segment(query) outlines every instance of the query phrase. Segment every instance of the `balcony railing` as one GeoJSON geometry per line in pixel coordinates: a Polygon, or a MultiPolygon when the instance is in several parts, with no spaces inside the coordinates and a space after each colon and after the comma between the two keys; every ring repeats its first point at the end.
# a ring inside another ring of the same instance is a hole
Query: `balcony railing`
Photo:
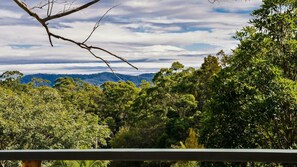
{"type": "Polygon", "coordinates": [[[221,162],[264,162],[287,163],[297,163],[297,150],[289,150],[267,149],[96,149],[92,150],[0,150],[0,160],[23,160],[23,166],[26,166],[26,163],[32,162],[36,162],[36,166],[40,166],[40,162],[44,160],[103,160],[126,161],[142,161],[146,160],[157,161],[198,161],[221,162]]]}

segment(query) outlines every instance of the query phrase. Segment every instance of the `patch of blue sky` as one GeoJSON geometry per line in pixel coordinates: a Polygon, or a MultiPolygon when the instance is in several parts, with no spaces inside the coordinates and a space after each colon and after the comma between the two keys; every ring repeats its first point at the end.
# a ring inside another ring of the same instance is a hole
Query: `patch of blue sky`
{"type": "Polygon", "coordinates": [[[72,28],[74,27],[66,25],[58,23],[57,23],[53,22],[55,23],[49,24],[49,28],[59,29],[72,28]]]}
{"type": "Polygon", "coordinates": [[[139,27],[133,29],[134,32],[144,33],[152,31],[151,30],[151,29],[143,26],[139,26],[139,27]]]}
{"type": "MultiPolygon", "coordinates": [[[[189,25],[184,25],[180,24],[179,26],[177,23],[176,26],[181,27],[180,28],[180,30],[174,30],[169,32],[172,33],[181,33],[192,32],[203,31],[208,32],[212,32],[212,29],[207,27],[200,27],[189,25]]],[[[175,26],[175,25],[174,25],[171,26],[175,26]]]]}
{"type": "MultiPolygon", "coordinates": [[[[147,33],[153,32],[157,29],[162,30],[162,28],[169,33],[177,33],[194,32],[199,31],[212,32],[212,29],[208,27],[202,26],[204,25],[200,26],[198,25],[203,23],[194,22],[184,23],[148,23],[152,26],[145,26],[144,22],[140,22],[144,24],[143,26],[141,25],[137,27],[129,27],[128,29],[134,32],[147,33]],[[173,30],[170,30],[170,27],[174,28],[173,29],[173,30]],[[178,30],[174,30],[175,29],[177,28],[178,26],[178,30]]],[[[117,23],[120,24],[124,24],[122,23],[117,23]]],[[[115,23],[114,21],[113,23],[115,23]]]]}
{"type": "Polygon", "coordinates": [[[201,43],[193,43],[195,44],[188,45],[184,47],[183,48],[190,51],[194,51],[207,50],[215,48],[219,47],[218,46],[209,44],[201,43]]]}
{"type": "Polygon", "coordinates": [[[41,45],[27,44],[10,44],[9,46],[13,49],[29,49],[35,47],[40,47],[41,45]]]}
{"type": "MultiPolygon", "coordinates": [[[[176,60],[174,59],[157,58],[145,58],[143,59],[139,59],[129,60],[129,62],[134,63],[151,62],[166,62],[176,60]]],[[[122,63],[122,61],[117,61],[117,63],[122,63]]]]}
{"type": "Polygon", "coordinates": [[[196,27],[188,26],[190,27],[186,26],[182,28],[185,30],[183,31],[187,32],[202,31],[212,32],[212,29],[211,28],[203,27],[196,27]]]}
{"type": "Polygon", "coordinates": [[[222,14],[226,13],[230,13],[241,14],[250,14],[251,12],[251,10],[234,10],[236,11],[224,8],[214,8],[213,11],[217,13],[224,13],[222,14]]]}

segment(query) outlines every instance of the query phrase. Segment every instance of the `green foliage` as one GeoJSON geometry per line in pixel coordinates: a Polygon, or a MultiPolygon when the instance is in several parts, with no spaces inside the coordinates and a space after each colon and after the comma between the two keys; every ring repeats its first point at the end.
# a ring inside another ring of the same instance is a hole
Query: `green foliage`
{"type": "Polygon", "coordinates": [[[158,140],[163,133],[165,128],[165,125],[163,121],[159,119],[155,118],[150,118],[152,119],[148,119],[140,121],[134,126],[126,127],[122,127],[111,141],[111,144],[113,148],[155,148],[160,147],[158,144],[158,140]]]}
{"type": "Polygon", "coordinates": [[[286,0],[280,0],[274,1],[264,0],[261,8],[252,12],[255,17],[251,22],[252,26],[244,28],[241,32],[238,32],[236,38],[239,39],[240,43],[228,60],[230,64],[220,72],[212,81],[210,85],[211,97],[203,114],[201,133],[201,141],[209,148],[281,148],[285,149],[292,148],[296,143],[296,125],[296,91],[296,49],[297,45],[296,38],[296,5],[294,1],[286,0]]]}
{"type": "Polygon", "coordinates": [[[102,92],[99,87],[86,83],[78,79],[68,78],[60,78],[56,80],[56,82],[53,88],[57,89],[63,100],[63,104],[70,107],[74,107],[80,110],[83,110],[88,113],[96,113],[97,110],[99,106],[98,105],[98,101],[101,97],[102,96],[102,92]]]}
{"type": "Polygon", "coordinates": [[[61,98],[56,90],[48,87],[41,87],[34,89],[29,89],[26,93],[20,92],[14,92],[8,89],[0,87],[1,94],[0,95],[0,125],[1,141],[0,145],[1,149],[46,149],[69,148],[90,148],[95,145],[96,138],[100,138],[100,144],[106,144],[105,140],[109,135],[108,129],[102,125],[98,125],[98,117],[92,114],[86,114],[82,111],[72,108],[68,110],[63,106],[61,98]]]}
{"type": "Polygon", "coordinates": [[[272,40],[271,45],[269,49],[272,55],[270,57],[275,65],[282,69],[284,73],[284,76],[290,79],[295,80],[297,79],[297,64],[295,60],[297,52],[297,39],[296,35],[297,27],[296,16],[297,18],[297,12],[296,1],[292,0],[277,0],[275,1],[265,0],[262,5],[260,9],[254,11],[252,15],[256,18],[252,20],[253,25],[259,30],[261,34],[268,38],[272,40]]]}
{"type": "Polygon", "coordinates": [[[6,87],[12,89],[22,89],[22,87],[20,87],[20,81],[23,75],[21,72],[17,71],[8,71],[4,72],[4,73],[0,75],[0,86],[6,87]]]}
{"type": "Polygon", "coordinates": [[[33,78],[28,84],[34,87],[46,86],[50,86],[50,81],[48,80],[43,79],[39,78],[33,78]]]}
{"type": "MultiPolygon", "coordinates": [[[[84,93],[93,90],[101,90],[98,88],[81,82],[81,87],[77,86],[77,91],[66,87],[70,85],[64,85],[64,90],[52,88],[46,86],[47,81],[35,79],[28,84],[20,84],[20,77],[13,77],[20,72],[7,72],[3,75],[6,79],[1,81],[0,88],[0,149],[68,149],[72,148],[79,149],[93,148],[101,146],[105,146],[110,135],[110,131],[108,127],[100,122],[98,116],[92,113],[85,113],[90,107],[89,103],[82,103],[74,97],[65,96],[75,92],[78,98],[83,99],[83,98],[90,99],[95,92],[91,93],[84,93]]],[[[17,162],[1,161],[2,166],[19,166],[17,162]]],[[[90,163],[86,161],[80,164],[90,163]]]]}
{"type": "Polygon", "coordinates": [[[17,71],[7,71],[2,74],[0,76],[3,80],[2,82],[8,82],[17,81],[19,84],[21,77],[22,79],[23,74],[21,72],[17,71]]]}
{"type": "MultiPolygon", "coordinates": [[[[173,144],[177,144],[181,141],[185,141],[187,137],[187,132],[189,128],[198,128],[199,126],[201,111],[199,111],[210,96],[205,94],[209,91],[207,85],[211,80],[212,77],[221,70],[219,59],[216,57],[208,55],[201,69],[196,70],[192,68],[185,69],[183,65],[178,62],[174,62],[170,68],[161,69],[155,76],[153,80],[153,85],[146,83],[140,85],[141,90],[137,92],[135,97],[125,112],[129,112],[129,121],[119,130],[111,141],[111,147],[130,147],[151,148],[155,147],[168,148],[173,144]]],[[[126,97],[126,95],[121,95],[120,91],[115,91],[121,96],[114,99],[108,101],[117,103],[110,106],[113,106],[113,110],[117,108],[117,104],[122,105],[124,100],[119,97],[126,97]],[[119,101],[115,99],[120,99],[119,101]]]]}
{"type": "Polygon", "coordinates": [[[109,161],[96,161],[86,160],[84,161],[56,161],[48,166],[52,167],[107,167],[109,165],[109,161]]]}
{"type": "MultiPolygon", "coordinates": [[[[189,149],[200,148],[204,148],[204,146],[198,143],[198,136],[194,129],[190,128],[189,130],[189,134],[185,141],[185,143],[181,142],[180,141],[180,146],[173,146],[173,148],[189,149]]],[[[189,161],[187,162],[178,162],[171,165],[171,167],[194,167],[199,166],[201,165],[197,162],[193,161],[189,161]]]]}
{"type": "Polygon", "coordinates": [[[204,146],[198,143],[198,136],[196,132],[195,133],[194,129],[190,128],[189,131],[189,135],[186,140],[184,145],[186,149],[187,148],[204,148],[204,146]]]}
{"type": "Polygon", "coordinates": [[[124,82],[120,81],[121,82],[105,82],[101,87],[103,92],[101,97],[99,101],[98,100],[99,106],[99,107],[96,113],[102,117],[103,118],[105,118],[105,120],[114,134],[118,131],[120,127],[126,125],[129,119],[130,119],[130,115],[129,111],[132,105],[140,90],[140,89],[135,86],[135,84],[129,81],[128,82],[124,82]]]}
{"type": "Polygon", "coordinates": [[[268,93],[267,97],[263,103],[258,108],[258,112],[264,113],[260,123],[259,121],[257,128],[262,139],[261,148],[277,148],[286,149],[294,147],[296,145],[297,139],[296,133],[297,131],[296,126],[297,128],[297,83],[288,79],[280,78],[272,82],[270,86],[271,92],[268,93]]]}
{"type": "MultiPolygon", "coordinates": [[[[20,84],[21,73],[17,71],[6,72],[1,75],[0,88],[0,149],[45,149],[68,148],[96,148],[100,147],[125,148],[184,148],[265,148],[296,149],[297,133],[297,40],[296,31],[297,4],[295,0],[264,0],[261,8],[254,11],[250,26],[244,28],[235,35],[240,43],[230,56],[221,51],[214,56],[210,55],[204,58],[204,62],[199,69],[185,68],[180,62],[174,62],[171,67],[162,69],[154,76],[152,84],[144,81],[137,87],[131,82],[107,82],[99,87],[71,78],[59,78],[53,88],[47,86],[47,81],[35,79],[28,84],[20,84]]],[[[124,163],[91,161],[57,161],[49,165],[56,166],[163,166],[270,166],[272,164],[250,163],[207,163],[185,162],[128,162],[124,163]]]]}
{"type": "Polygon", "coordinates": [[[219,148],[223,147],[226,148],[254,148],[258,146],[259,142],[259,137],[256,131],[256,122],[262,122],[258,119],[263,118],[262,112],[255,111],[259,108],[259,104],[263,102],[265,94],[264,96],[263,91],[270,91],[269,85],[279,76],[279,71],[271,67],[267,66],[266,62],[259,61],[253,68],[247,68],[246,71],[239,72],[239,71],[234,72],[231,68],[224,69],[214,80],[212,84],[212,98],[208,105],[207,109],[204,113],[203,126],[202,125],[201,139],[206,146],[212,148],[214,147],[219,148]],[[266,79],[270,78],[270,80],[266,79]]]}
{"type": "MultiPolygon", "coordinates": [[[[96,141],[101,145],[107,144],[105,140],[109,137],[109,131],[107,127],[98,124],[98,116],[91,114],[87,114],[83,111],[79,110],[73,105],[67,105],[63,104],[63,99],[57,90],[46,86],[36,85],[36,82],[44,82],[36,79],[31,82],[35,84],[23,85],[13,79],[7,79],[2,82],[14,82],[14,84],[0,87],[1,92],[0,97],[0,119],[1,125],[0,129],[1,137],[1,141],[0,145],[1,149],[37,149],[72,148],[91,148],[97,145],[96,141]],[[17,89],[21,87],[23,89],[17,89]]],[[[15,75],[16,73],[9,73],[11,75],[15,75]]],[[[8,73],[3,73],[7,76],[8,73]]]]}
{"type": "Polygon", "coordinates": [[[161,134],[156,134],[156,136],[152,136],[154,141],[159,141],[157,147],[169,147],[173,144],[185,139],[187,135],[185,131],[195,124],[195,119],[199,116],[199,112],[197,110],[197,102],[192,94],[190,94],[183,90],[179,85],[186,84],[184,78],[187,78],[192,75],[193,69],[180,69],[183,67],[179,62],[174,62],[171,68],[165,69],[161,69],[159,73],[158,72],[153,80],[154,84],[152,87],[143,88],[138,97],[132,107],[132,114],[134,114],[134,123],[132,123],[133,126],[137,126],[141,125],[140,121],[143,122],[150,121],[152,119],[161,121],[158,123],[164,125],[160,126],[165,128],[161,134]]]}

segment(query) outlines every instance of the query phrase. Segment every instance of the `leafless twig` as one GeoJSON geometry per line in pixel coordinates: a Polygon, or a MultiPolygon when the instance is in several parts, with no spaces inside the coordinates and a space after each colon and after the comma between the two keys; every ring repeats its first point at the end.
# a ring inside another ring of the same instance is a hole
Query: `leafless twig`
{"type": "Polygon", "coordinates": [[[64,17],[72,14],[87,8],[99,2],[101,0],[93,0],[78,7],[76,7],[72,9],[67,10],[66,11],[65,6],[63,11],[59,13],[53,14],[54,4],[58,1],[54,0],[47,0],[47,1],[42,3],[42,1],[37,7],[29,8],[25,2],[21,0],[14,0],[15,3],[27,13],[32,17],[36,19],[45,29],[47,33],[50,45],[53,46],[52,38],[54,38],[69,42],[74,44],[87,51],[96,58],[99,59],[104,62],[111,71],[114,72],[109,62],[101,57],[96,55],[93,51],[94,50],[98,50],[106,53],[126,63],[132,67],[136,69],[138,69],[138,68],[130,63],[125,59],[103,48],[96,46],[94,46],[87,44],[87,40],[88,41],[99,26],[102,19],[106,16],[109,11],[116,7],[116,6],[111,7],[110,9],[106,11],[104,15],[100,17],[93,28],[93,29],[86,39],[82,42],[79,42],[69,38],[63,37],[65,36],[55,34],[51,32],[48,26],[48,22],[52,20],[64,17]],[[44,8],[47,7],[46,17],[42,18],[39,14],[33,11],[34,8],[42,9],[44,8]]]}
{"type": "Polygon", "coordinates": [[[209,2],[213,4],[214,2],[215,4],[216,0],[208,0],[209,2]]]}
{"type": "Polygon", "coordinates": [[[102,20],[108,13],[110,11],[114,8],[118,6],[118,5],[112,7],[103,14],[105,15],[102,15],[98,21],[96,23],[93,28],[93,29],[89,35],[85,40],[83,43],[86,43],[90,38],[96,30],[100,25],[100,24],[102,20]]]}

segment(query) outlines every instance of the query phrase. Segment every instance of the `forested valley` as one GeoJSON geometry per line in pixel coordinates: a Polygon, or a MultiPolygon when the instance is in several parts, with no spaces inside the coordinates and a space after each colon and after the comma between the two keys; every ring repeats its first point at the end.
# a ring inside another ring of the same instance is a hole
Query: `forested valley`
{"type": "MultiPolygon", "coordinates": [[[[17,71],[8,71],[1,74],[0,89],[0,149],[63,149],[122,148],[246,148],[281,149],[297,149],[297,18],[297,0],[264,0],[263,5],[252,13],[254,17],[250,22],[250,26],[244,28],[236,33],[235,37],[239,42],[238,46],[230,54],[226,54],[222,51],[204,58],[204,62],[199,69],[186,68],[180,62],[174,62],[171,67],[161,69],[154,77],[152,82],[143,81],[139,86],[131,82],[106,82],[99,87],[71,78],[58,78],[52,88],[46,80],[36,78],[27,84],[20,84],[22,74],[17,71]]],[[[136,162],[70,161],[58,161],[54,162],[45,162],[47,166],[168,166],[176,167],[188,166],[286,166],[286,164],[240,163],[169,162],[136,162]]],[[[17,166],[18,162],[2,161],[1,166],[17,166]]]]}

